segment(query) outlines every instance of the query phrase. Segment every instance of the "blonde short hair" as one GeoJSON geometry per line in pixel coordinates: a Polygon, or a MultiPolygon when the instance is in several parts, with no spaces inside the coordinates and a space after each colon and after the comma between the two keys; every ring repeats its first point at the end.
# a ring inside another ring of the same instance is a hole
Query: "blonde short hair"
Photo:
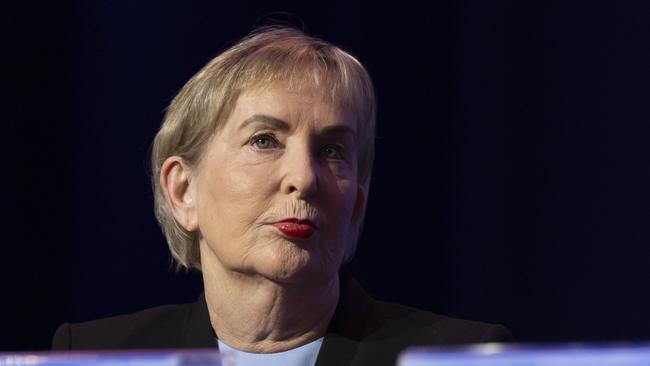
{"type": "MultiPolygon", "coordinates": [[[[229,117],[238,97],[243,91],[283,83],[291,90],[316,89],[329,101],[343,104],[356,112],[358,136],[358,181],[367,186],[371,172],[374,156],[374,134],[376,114],[376,102],[372,82],[366,70],[355,57],[328,42],[306,35],[301,30],[285,27],[266,27],[257,30],[213,59],[187,82],[170,104],[152,146],[152,178],[156,216],[167,240],[172,255],[179,267],[201,269],[201,264],[197,233],[185,230],[174,218],[166,202],[160,182],[161,165],[171,156],[178,156],[191,166],[197,164],[210,138],[216,133],[229,117]]],[[[360,227],[356,227],[351,240],[346,249],[345,260],[350,260],[355,250],[360,227]]]]}

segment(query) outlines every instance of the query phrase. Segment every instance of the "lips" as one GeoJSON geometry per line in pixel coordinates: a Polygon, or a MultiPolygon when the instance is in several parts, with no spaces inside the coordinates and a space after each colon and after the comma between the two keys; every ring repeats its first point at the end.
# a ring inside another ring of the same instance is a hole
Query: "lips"
{"type": "Polygon", "coordinates": [[[315,232],[315,227],[314,223],[309,220],[300,220],[293,218],[277,222],[272,224],[275,227],[283,234],[288,237],[298,239],[306,239],[310,237],[315,232]]]}

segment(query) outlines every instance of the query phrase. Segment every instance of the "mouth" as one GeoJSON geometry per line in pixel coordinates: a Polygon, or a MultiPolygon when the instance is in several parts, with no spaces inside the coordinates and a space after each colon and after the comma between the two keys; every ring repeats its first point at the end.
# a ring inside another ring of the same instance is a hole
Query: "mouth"
{"type": "Polygon", "coordinates": [[[296,218],[290,218],[270,224],[275,227],[284,235],[290,238],[299,239],[307,239],[312,236],[317,228],[313,222],[309,220],[300,220],[296,218]]]}

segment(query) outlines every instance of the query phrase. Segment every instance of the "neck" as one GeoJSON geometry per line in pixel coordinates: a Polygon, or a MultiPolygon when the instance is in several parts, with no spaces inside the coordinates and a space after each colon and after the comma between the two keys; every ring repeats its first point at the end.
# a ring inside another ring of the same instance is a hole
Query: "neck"
{"type": "Polygon", "coordinates": [[[313,283],[281,283],[256,275],[250,275],[230,271],[207,260],[202,265],[206,299],[213,329],[221,341],[238,350],[257,353],[269,353],[285,351],[306,344],[323,336],[335,311],[339,297],[339,279],[337,275],[328,281],[313,283]]]}

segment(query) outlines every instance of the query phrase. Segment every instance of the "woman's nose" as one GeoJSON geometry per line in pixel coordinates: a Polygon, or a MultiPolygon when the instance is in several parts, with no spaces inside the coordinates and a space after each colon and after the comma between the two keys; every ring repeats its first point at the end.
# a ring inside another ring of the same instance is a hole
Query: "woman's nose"
{"type": "Polygon", "coordinates": [[[283,165],[284,173],[282,185],[282,189],[285,194],[289,194],[296,195],[300,198],[304,199],[312,195],[317,191],[319,182],[318,171],[318,163],[315,158],[307,148],[301,148],[293,151],[285,155],[286,158],[283,165]]]}

